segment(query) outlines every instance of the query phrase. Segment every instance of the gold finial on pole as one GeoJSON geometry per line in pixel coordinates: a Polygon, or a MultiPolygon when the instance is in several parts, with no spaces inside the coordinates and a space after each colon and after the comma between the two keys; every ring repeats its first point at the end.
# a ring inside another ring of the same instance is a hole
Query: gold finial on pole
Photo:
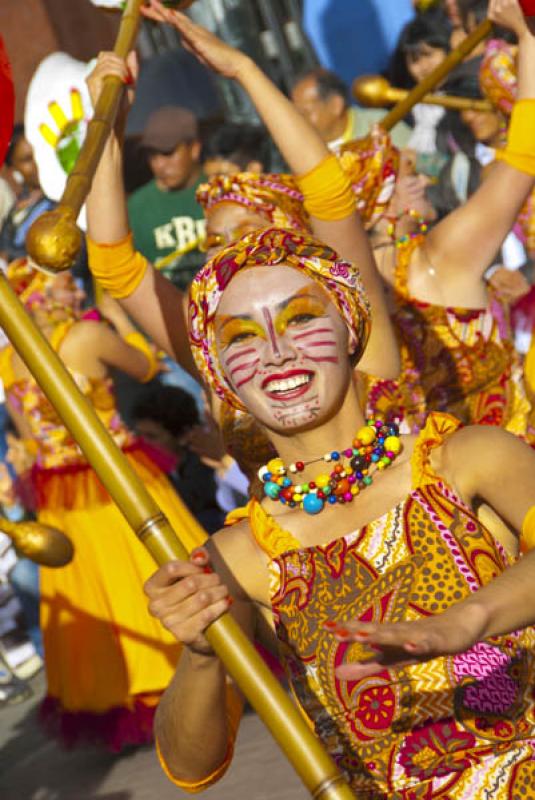
{"type": "MultiPolygon", "coordinates": [[[[40,216],[29,230],[26,242],[27,251],[33,261],[47,271],[60,272],[69,268],[74,264],[82,243],[82,235],[76,223],[78,216],[88,194],[107,139],[112,129],[119,104],[123,85],[119,78],[110,76],[105,79],[104,85],[77,161],[67,180],[65,189],[57,208],[40,216]]],[[[140,10],[145,0],[128,0],[122,16],[114,52],[124,60],[134,45],[140,21],[140,10]]]]}
{"type": "Polygon", "coordinates": [[[74,549],[71,540],[63,533],[55,528],[32,521],[13,522],[0,516],[0,531],[4,532],[12,541],[19,554],[43,566],[56,568],[66,566],[73,559],[74,549]]]}
{"type": "MultiPolygon", "coordinates": [[[[406,100],[409,91],[393,87],[382,75],[366,75],[358,78],[353,82],[352,91],[355,98],[362,106],[380,108],[406,100]]],[[[429,94],[423,97],[420,102],[431,105],[435,105],[454,110],[492,111],[494,106],[487,100],[480,100],[449,95],[429,94]]]]}

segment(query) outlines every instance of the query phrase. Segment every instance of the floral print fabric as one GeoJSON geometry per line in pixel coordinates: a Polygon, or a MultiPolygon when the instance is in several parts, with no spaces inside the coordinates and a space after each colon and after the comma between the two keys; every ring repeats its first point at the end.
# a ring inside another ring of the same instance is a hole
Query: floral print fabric
{"type": "Polygon", "coordinates": [[[413,475],[421,480],[401,503],[365,527],[322,546],[304,548],[276,524],[256,501],[250,505],[249,520],[256,540],[270,557],[272,607],[282,660],[296,697],[331,755],[346,775],[356,797],[371,800],[500,800],[508,798],[535,797],[534,634],[532,629],[479,643],[469,652],[390,672],[386,670],[360,681],[342,682],[334,676],[337,664],[358,659],[366,650],[365,645],[339,642],[322,626],[328,620],[394,621],[416,619],[438,613],[475,591],[507,566],[507,558],[490,534],[450,488],[430,469],[428,453],[459,425],[447,415],[432,415],[418,442],[413,460],[413,475]]]}

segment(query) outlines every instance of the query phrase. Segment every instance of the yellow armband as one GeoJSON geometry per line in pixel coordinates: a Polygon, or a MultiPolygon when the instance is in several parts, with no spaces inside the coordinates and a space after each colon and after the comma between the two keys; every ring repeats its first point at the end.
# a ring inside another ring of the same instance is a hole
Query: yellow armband
{"type": "Polygon", "coordinates": [[[527,513],[523,522],[521,536],[521,547],[523,553],[535,548],[535,506],[532,506],[527,513]]]}
{"type": "Polygon", "coordinates": [[[519,171],[535,176],[535,98],[517,101],[513,109],[508,135],[508,140],[505,149],[497,151],[496,158],[505,162],[519,171]]]}
{"type": "Polygon", "coordinates": [[[87,237],[87,247],[89,267],[95,279],[103,289],[116,299],[122,299],[132,294],[141,282],[148,267],[148,262],[146,258],[134,250],[132,234],[130,232],[126,238],[112,244],[99,244],[87,237]]]}
{"type": "Polygon", "coordinates": [[[308,213],[317,219],[325,221],[334,221],[344,219],[356,211],[355,197],[349,179],[342,169],[336,156],[333,154],[326,157],[314,168],[307,173],[298,177],[297,182],[304,196],[304,206],[308,213]]]}
{"type": "Polygon", "coordinates": [[[526,357],[524,365],[524,374],[525,382],[530,393],[535,395],[535,335],[532,335],[532,339],[529,350],[526,357]]]}
{"type": "Polygon", "coordinates": [[[243,710],[243,703],[236,690],[233,686],[227,685],[226,699],[227,705],[227,719],[229,742],[224,760],[220,766],[212,773],[205,778],[197,782],[190,782],[182,781],[173,776],[162,755],[158,740],[156,738],[156,748],[159,761],[164,772],[171,782],[188,793],[198,793],[203,791],[221,779],[229,767],[233,757],[235,741],[243,710]]]}
{"type": "Polygon", "coordinates": [[[141,333],[134,331],[123,337],[127,343],[142,353],[149,360],[149,367],[146,374],[141,380],[142,383],[146,383],[153,379],[159,371],[160,367],[159,360],[153,349],[145,338],[141,333]]]}

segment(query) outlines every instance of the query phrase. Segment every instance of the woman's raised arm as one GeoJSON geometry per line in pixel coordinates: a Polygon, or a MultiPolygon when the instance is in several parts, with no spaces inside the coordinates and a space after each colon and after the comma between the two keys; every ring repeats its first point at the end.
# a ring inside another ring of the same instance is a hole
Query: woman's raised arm
{"type": "MultiPolygon", "coordinates": [[[[249,95],[265,125],[290,168],[297,177],[311,172],[331,154],[320,136],[289,99],[279,90],[250,57],[225,43],[180,12],[168,9],[156,0],[151,0],[151,4],[142,11],[148,18],[173,25],[181,34],[183,45],[205,65],[224,77],[236,80],[249,95]]],[[[382,283],[363,225],[351,202],[345,214],[338,215],[336,220],[323,220],[311,214],[311,227],[316,236],[334,249],[344,258],[357,264],[371,304],[374,323],[366,352],[359,365],[360,370],[385,378],[396,378],[399,373],[399,350],[386,305],[382,283]]],[[[305,206],[307,201],[305,189],[305,206]]]]}
{"type": "MultiPolygon", "coordinates": [[[[190,351],[187,328],[186,297],[148,262],[139,258],[140,277],[132,291],[117,296],[123,307],[156,344],[173,358],[185,369],[196,377],[197,373],[190,351]]],[[[89,267],[99,272],[106,269],[106,259],[111,259],[117,251],[116,246],[122,243],[125,250],[133,251],[129,241],[130,235],[122,173],[122,158],[121,143],[115,131],[108,139],[87,200],[88,238],[89,267]]],[[[130,77],[126,63],[112,53],[100,53],[96,66],[87,81],[94,105],[100,93],[104,78],[109,75],[117,75],[126,83],[130,77]]]]}
{"type": "Polygon", "coordinates": [[[531,171],[524,171],[517,160],[514,166],[509,159],[501,160],[492,166],[488,176],[472,197],[462,206],[450,214],[428,234],[426,244],[428,262],[422,258],[422,269],[427,270],[430,263],[442,286],[447,286],[449,297],[453,291],[463,305],[462,300],[474,286],[480,285],[484,273],[491,264],[504,240],[513,227],[522,208],[535,184],[535,36],[531,32],[517,0],[490,0],[489,17],[495,22],[513,30],[519,41],[519,72],[517,102],[513,115],[509,135],[508,149],[516,149],[514,129],[521,125],[532,134],[525,163],[531,162],[531,171]]]}

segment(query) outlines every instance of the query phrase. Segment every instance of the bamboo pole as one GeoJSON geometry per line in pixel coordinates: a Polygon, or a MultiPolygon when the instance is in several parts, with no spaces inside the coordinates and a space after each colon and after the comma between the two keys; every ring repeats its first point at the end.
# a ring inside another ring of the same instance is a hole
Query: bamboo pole
{"type": "MultiPolygon", "coordinates": [[[[352,90],[354,98],[363,106],[380,108],[403,101],[407,98],[409,91],[394,87],[382,75],[366,75],[358,78],[353,82],[352,90]]],[[[486,112],[493,110],[493,105],[487,100],[449,95],[427,94],[419,101],[425,104],[439,106],[454,110],[472,110],[486,112]]]]}
{"type": "Polygon", "coordinates": [[[476,46],[488,36],[492,29],[492,22],[487,19],[478,25],[457,48],[453,50],[433,72],[412,90],[381,120],[380,124],[384,130],[389,131],[408,114],[415,105],[423,100],[425,96],[432,92],[455,67],[459,64],[474,50],[476,46]]]}
{"type": "MultiPolygon", "coordinates": [[[[120,79],[114,76],[108,76],[105,81],[76,164],[69,176],[61,199],[56,209],[40,216],[32,225],[27,236],[26,245],[29,256],[43,268],[53,272],[65,270],[73,265],[80,250],[83,237],[76,223],[80,211],[90,190],[92,181],[114,121],[121,98],[123,85],[120,79]]],[[[140,22],[140,11],[145,0],[128,0],[123,14],[113,52],[124,60],[134,46],[140,22]]]]}
{"type": "MultiPolygon", "coordinates": [[[[70,375],[48,342],[29,317],[4,276],[0,274],[0,325],[82,450],[88,461],[138,537],[159,565],[174,559],[188,558],[187,551],[123,454],[110,437],[88,401],[79,391],[70,375]]],[[[275,738],[313,798],[317,800],[349,800],[355,796],[298,710],[230,614],[226,614],[208,628],[207,638],[228,671],[275,738]]],[[[189,530],[201,545],[207,535],[184,507],[182,513],[189,530]]]]}

